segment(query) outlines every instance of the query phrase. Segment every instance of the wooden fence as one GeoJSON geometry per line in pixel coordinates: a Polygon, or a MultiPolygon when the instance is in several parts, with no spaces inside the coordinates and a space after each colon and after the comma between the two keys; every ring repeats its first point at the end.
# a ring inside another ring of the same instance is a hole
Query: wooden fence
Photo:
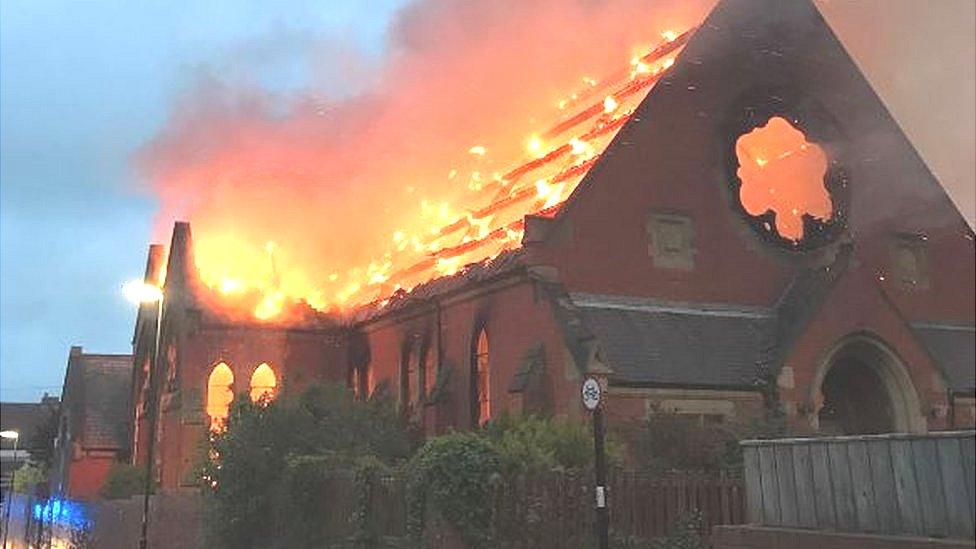
{"type": "MultiPolygon", "coordinates": [[[[594,501],[592,475],[576,473],[552,473],[543,475],[505,477],[494,480],[483,504],[491,508],[492,546],[507,549],[581,548],[592,544],[594,501]]],[[[745,500],[743,483],[737,476],[678,473],[655,475],[637,472],[618,472],[610,476],[608,490],[612,529],[615,535],[648,539],[666,534],[677,518],[693,510],[702,512],[704,535],[716,524],[739,524],[745,520],[745,500]]],[[[328,512],[321,513],[319,522],[325,547],[350,547],[357,533],[357,521],[366,521],[375,537],[371,547],[402,547],[407,539],[406,483],[401,475],[382,475],[370,481],[365,517],[358,515],[363,491],[353,473],[340,471],[326,481],[321,490],[328,503],[328,512]]],[[[155,547],[205,548],[203,534],[204,497],[200,495],[153,495],[150,539],[155,547]]],[[[134,547],[137,543],[141,518],[142,500],[136,497],[126,500],[81,504],[85,521],[91,521],[91,529],[86,535],[94,548],[134,547]]],[[[464,549],[458,533],[430,508],[425,515],[424,547],[428,549],[464,549]]],[[[65,524],[55,528],[49,520],[44,530],[48,541],[34,546],[47,547],[75,536],[65,524]]],[[[31,502],[22,502],[12,514],[13,522],[29,521],[31,502]]],[[[35,539],[27,523],[15,529],[15,539],[35,539]]]]}
{"type": "MultiPolygon", "coordinates": [[[[485,504],[491,507],[491,529],[495,546],[510,548],[530,547],[534,549],[584,546],[592,539],[594,512],[593,477],[589,475],[574,473],[552,473],[541,475],[501,478],[492,484],[485,504]]],[[[738,476],[679,473],[656,475],[637,472],[620,472],[612,475],[608,486],[611,526],[616,535],[649,539],[664,535],[679,517],[694,510],[702,513],[704,535],[716,524],[739,524],[745,522],[745,497],[742,482],[738,476]]],[[[368,519],[382,539],[393,540],[405,537],[407,517],[405,483],[400,476],[383,476],[373,482],[369,498],[368,519]]],[[[426,548],[457,548],[462,546],[455,532],[428,509],[424,536],[426,548]]],[[[337,541],[352,534],[350,526],[355,505],[341,505],[330,510],[325,526],[328,539],[337,541]]],[[[339,475],[330,482],[329,493],[334,494],[355,494],[354,478],[339,475]]],[[[330,499],[354,501],[355,497],[343,498],[330,499]]]]}
{"type": "Polygon", "coordinates": [[[974,538],[973,514],[976,509],[974,444],[976,433],[959,431],[917,435],[900,434],[743,442],[749,522],[769,526],[829,529],[850,532],[919,535],[937,537],[974,538]]]}

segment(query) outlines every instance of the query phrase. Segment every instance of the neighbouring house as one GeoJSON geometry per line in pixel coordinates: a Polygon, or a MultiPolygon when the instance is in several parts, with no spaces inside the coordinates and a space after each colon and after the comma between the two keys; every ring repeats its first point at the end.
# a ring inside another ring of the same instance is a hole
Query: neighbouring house
{"type": "Polygon", "coordinates": [[[0,431],[16,431],[19,436],[15,446],[14,440],[0,439],[0,493],[5,497],[11,485],[12,475],[15,468],[24,465],[31,457],[31,453],[41,449],[36,447],[43,442],[34,435],[52,416],[58,414],[59,398],[45,393],[39,402],[30,403],[12,402],[0,402],[0,431]]]}
{"type": "Polygon", "coordinates": [[[55,456],[50,482],[52,492],[68,498],[84,500],[97,498],[108,474],[115,463],[128,461],[130,454],[130,393],[132,370],[132,356],[125,354],[101,354],[85,353],[81,347],[73,346],[70,350],[62,393],[58,435],[55,447],[55,456]]]}
{"type": "MultiPolygon", "coordinates": [[[[611,421],[627,421],[655,414],[676,414],[707,422],[747,421],[776,406],[797,434],[915,432],[973,425],[976,420],[976,257],[973,232],[810,1],[725,1],[718,3],[592,164],[568,199],[557,208],[525,212],[521,245],[346,313],[318,313],[309,307],[278,322],[234,314],[198,278],[189,223],[176,223],[167,258],[159,246],[150,247],[146,280],[164,286],[163,305],[143,305],[136,323],[130,412],[135,462],[144,464],[149,431],[158,437],[153,459],[164,491],[197,484],[192,473],[206,443],[207,430],[220,425],[235,394],[255,399],[293,393],[318,380],[343,380],[362,397],[382,390],[398,399],[404,414],[430,434],[477,427],[505,410],[581,417],[578,390],[584,375],[600,376],[608,388],[607,414],[611,421]],[[160,412],[153,430],[146,421],[154,403],[160,412]],[[158,326],[161,352],[153,357],[158,326]]],[[[597,107],[590,122],[597,129],[610,127],[597,107]]],[[[513,173],[532,173],[536,160],[513,173]]],[[[72,410],[66,383],[65,407],[72,410]]]]}

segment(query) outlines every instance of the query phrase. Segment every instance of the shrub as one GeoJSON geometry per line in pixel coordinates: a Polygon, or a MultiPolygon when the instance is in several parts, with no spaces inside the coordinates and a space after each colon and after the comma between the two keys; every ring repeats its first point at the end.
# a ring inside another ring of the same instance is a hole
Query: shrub
{"type": "Polygon", "coordinates": [[[225,431],[213,437],[211,458],[204,466],[204,474],[211,487],[209,531],[211,544],[237,548],[265,546],[315,546],[319,533],[313,513],[327,505],[327,495],[320,488],[332,469],[354,467],[362,456],[374,456],[385,464],[407,459],[410,452],[410,443],[405,429],[392,403],[388,399],[355,400],[345,387],[336,384],[311,387],[297,399],[254,404],[243,394],[236,399],[225,431]]]}
{"type": "Polygon", "coordinates": [[[101,490],[102,497],[109,500],[126,499],[137,494],[145,494],[145,489],[146,471],[144,466],[135,466],[125,463],[115,463],[109,471],[104,484],[101,490]]]}
{"type": "Polygon", "coordinates": [[[34,491],[37,486],[46,482],[48,477],[46,470],[42,466],[28,462],[15,471],[13,475],[12,484],[13,490],[20,493],[30,493],[34,491]]]}
{"type": "Polygon", "coordinates": [[[425,507],[435,511],[456,529],[466,543],[474,547],[484,547],[490,544],[491,509],[488,503],[489,481],[501,471],[501,460],[495,448],[487,438],[476,433],[454,433],[430,439],[408,464],[409,528],[412,535],[419,539],[423,525],[423,516],[425,507]]]}
{"type": "Polygon", "coordinates": [[[741,468],[743,455],[738,441],[753,438],[769,438],[782,435],[785,431],[785,423],[780,417],[774,416],[744,424],[730,423],[703,425],[696,419],[674,415],[661,414],[650,416],[640,427],[633,443],[638,466],[651,470],[691,470],[716,471],[741,468]]]}
{"type": "MultiPolygon", "coordinates": [[[[515,416],[504,414],[487,426],[486,433],[501,458],[502,470],[507,473],[537,473],[558,470],[579,470],[592,466],[594,457],[592,427],[584,423],[564,419],[542,418],[535,416],[515,416]]],[[[609,437],[605,445],[609,466],[619,466],[621,460],[619,446],[609,437]]]]}

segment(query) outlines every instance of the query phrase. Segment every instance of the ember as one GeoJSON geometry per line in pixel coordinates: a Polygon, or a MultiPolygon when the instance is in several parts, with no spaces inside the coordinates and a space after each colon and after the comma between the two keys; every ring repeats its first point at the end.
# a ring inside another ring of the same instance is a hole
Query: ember
{"type": "MultiPolygon", "coordinates": [[[[581,87],[551,104],[552,111],[538,117],[554,121],[523,138],[524,147],[514,147],[519,137],[507,143],[468,141],[456,151],[456,165],[432,170],[411,158],[393,159],[406,167],[382,175],[402,179],[400,186],[418,208],[407,205],[395,211],[377,204],[380,210],[360,211],[348,218],[372,226],[377,215],[394,227],[381,242],[374,239],[327,235],[321,246],[312,237],[300,242],[273,234],[280,229],[302,234],[306,229],[292,229],[301,221],[288,219],[284,211],[269,211],[258,220],[237,219],[232,211],[239,180],[267,178],[268,194],[280,183],[275,177],[296,153],[289,151],[274,151],[270,167],[250,167],[251,159],[227,158],[188,170],[181,168],[167,181],[168,167],[159,168],[167,186],[191,185],[186,180],[212,179],[230,195],[226,211],[215,213],[214,206],[188,217],[198,229],[195,243],[197,268],[203,283],[213,290],[222,307],[243,311],[261,321],[276,321],[292,315],[291,310],[301,301],[317,311],[341,311],[357,305],[379,301],[397,290],[410,288],[436,277],[454,274],[469,264],[490,259],[521,244],[524,216],[545,210],[552,216],[583,179],[621,127],[680,52],[691,35],[692,28],[684,32],[664,31],[656,44],[639,52],[616,73],[599,78],[584,75],[581,87]],[[446,172],[453,186],[447,201],[444,194],[428,193],[427,177],[446,172]],[[254,239],[262,226],[278,243],[257,244],[254,239]],[[306,259],[314,254],[335,262],[327,267],[306,259]]],[[[323,219],[321,227],[336,229],[343,221],[323,219]]],[[[286,177],[300,180],[313,175],[286,173],[286,177]]],[[[329,201],[344,201],[343,192],[335,192],[329,201]]],[[[260,149],[261,136],[242,136],[234,139],[254,139],[260,149]]],[[[362,143],[359,151],[373,148],[362,143]]]]}

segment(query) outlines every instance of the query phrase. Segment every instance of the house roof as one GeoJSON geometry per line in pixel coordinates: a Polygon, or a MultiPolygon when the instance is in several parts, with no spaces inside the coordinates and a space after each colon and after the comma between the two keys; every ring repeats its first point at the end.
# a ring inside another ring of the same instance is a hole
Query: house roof
{"type": "Polygon", "coordinates": [[[66,413],[72,425],[72,438],[84,448],[111,449],[125,449],[128,445],[128,431],[132,366],[132,355],[110,354],[85,354],[75,346],[70,357],[64,390],[63,413],[66,413]]]}
{"type": "Polygon", "coordinates": [[[775,328],[775,316],[772,310],[697,304],[691,305],[621,297],[572,294],[571,299],[585,328],[598,342],[603,362],[612,369],[611,381],[622,384],[681,386],[705,386],[750,387],[755,385],[771,358],[775,328]]]}
{"type": "MultiPolygon", "coordinates": [[[[46,397],[42,402],[34,403],[24,403],[0,402],[0,430],[14,430],[19,433],[18,448],[29,449],[35,431],[47,418],[49,413],[57,410],[58,401],[56,397],[46,397]]],[[[2,439],[3,448],[12,447],[12,442],[6,439],[2,439]]]]}
{"type": "Polygon", "coordinates": [[[911,326],[925,347],[946,376],[951,389],[964,392],[971,392],[976,391],[976,326],[960,326],[916,323],[911,326]]]}

